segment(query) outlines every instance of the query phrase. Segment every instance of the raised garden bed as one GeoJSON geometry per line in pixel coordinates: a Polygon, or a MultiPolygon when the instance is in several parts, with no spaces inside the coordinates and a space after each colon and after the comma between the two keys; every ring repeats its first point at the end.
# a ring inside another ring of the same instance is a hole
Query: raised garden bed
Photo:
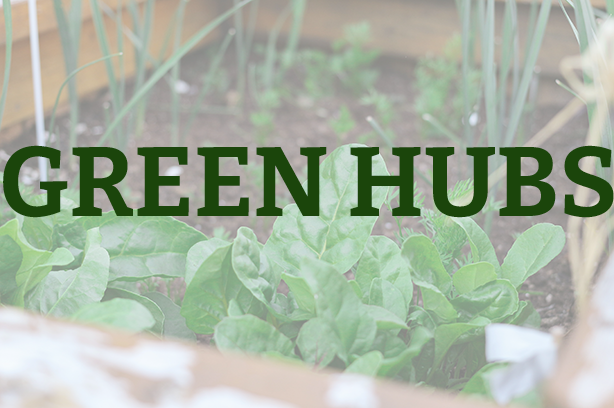
{"type": "MultiPolygon", "coordinates": [[[[11,266],[1,270],[12,284],[0,289],[0,301],[51,315],[118,325],[125,328],[217,346],[222,352],[239,351],[306,363],[316,370],[325,367],[449,389],[488,394],[486,371],[485,330],[493,323],[548,329],[558,326],[565,335],[574,324],[574,294],[563,229],[567,219],[560,199],[547,214],[535,217],[498,217],[497,202],[490,201],[488,211],[470,219],[452,219],[434,210],[428,178],[433,162],[427,155],[418,156],[415,168],[419,174],[415,201],[424,200],[423,217],[396,219],[390,215],[385,189],[374,189],[373,200],[382,206],[379,218],[350,218],[356,187],[352,182],[356,164],[345,145],[359,143],[381,146],[382,156],[373,159],[381,172],[398,173],[398,161],[389,151],[392,146],[464,147],[473,143],[483,145],[487,127],[482,102],[476,102],[464,121],[457,105],[459,64],[450,55],[448,41],[445,63],[453,78],[439,115],[451,132],[426,127],[427,114],[419,111],[417,100],[434,95],[439,77],[425,75],[425,66],[436,60],[409,61],[399,70],[398,57],[420,52],[426,40],[407,40],[416,47],[400,55],[400,45],[384,27],[389,23],[409,30],[395,32],[395,36],[411,37],[410,24],[401,22],[412,2],[392,1],[384,8],[396,18],[379,18],[373,2],[359,1],[345,14],[339,2],[312,1],[304,17],[305,47],[294,50],[292,64],[284,66],[285,50],[257,36],[248,59],[241,62],[241,44],[227,48],[236,32],[230,21],[216,41],[182,59],[181,70],[174,71],[152,88],[140,130],[113,139],[112,126],[134,125],[130,120],[110,122],[104,113],[112,96],[104,88],[82,103],[76,145],[84,148],[106,143],[124,150],[130,167],[120,190],[130,209],[143,207],[143,160],[136,147],[166,147],[174,144],[188,149],[188,164],[179,166],[175,157],[161,159],[160,174],[180,176],[181,185],[161,188],[160,204],[172,206],[187,196],[191,211],[178,219],[104,216],[73,217],[69,211],[77,205],[66,199],[62,216],[40,220],[17,217],[0,227],[0,248],[11,266]],[[324,201],[320,218],[299,218],[284,183],[277,182],[276,202],[286,213],[280,218],[255,216],[263,200],[263,165],[255,151],[259,146],[280,146],[302,182],[307,174],[300,147],[326,146],[328,155],[321,165],[324,201]],[[198,147],[247,147],[249,165],[238,166],[234,158],[222,161],[221,174],[241,176],[241,188],[222,187],[220,205],[237,205],[241,196],[251,199],[247,217],[198,216],[197,209],[203,205],[203,158],[197,154],[198,147]],[[326,10],[338,10],[344,23],[372,19],[372,47],[382,48],[384,56],[374,63],[372,48],[364,48],[365,24],[344,30],[345,38],[333,48],[325,44],[340,36],[326,10]],[[27,271],[19,250],[44,263],[27,271]],[[475,139],[454,136],[470,126],[475,128],[475,139]],[[204,104],[198,103],[201,90],[208,90],[204,104]],[[71,302],[87,291],[87,300],[71,302]],[[62,279],[74,280],[66,291],[62,279]],[[368,15],[359,19],[356,9],[368,15]]],[[[564,170],[565,156],[582,143],[589,124],[580,114],[542,146],[554,157],[554,170],[548,179],[560,198],[575,191],[564,170]]],[[[66,115],[60,116],[49,144],[62,151],[62,164],[52,178],[76,183],[79,166],[71,159],[69,134],[77,125],[66,115]]],[[[514,145],[522,144],[554,116],[561,106],[538,106],[533,94],[526,105],[523,96],[521,125],[513,131],[514,145]]],[[[470,167],[458,150],[447,171],[451,195],[457,198],[469,192],[470,167]]],[[[281,2],[263,0],[255,23],[256,33],[264,34],[281,2]]],[[[33,161],[22,167],[23,195],[30,195],[38,177],[33,161]]],[[[2,146],[8,155],[33,142],[28,128],[20,138],[2,146]]],[[[97,190],[94,203],[104,211],[111,210],[107,196],[97,190]]],[[[96,175],[103,178],[113,171],[108,162],[96,162],[96,175]]],[[[523,190],[523,205],[539,201],[538,191],[523,190]]],[[[548,73],[562,56],[548,55],[542,71],[548,73]]],[[[453,3],[440,2],[445,28],[454,26],[445,9],[453,3]]],[[[546,36],[544,47],[555,49],[556,36],[546,36]]],[[[526,173],[536,172],[535,163],[524,163],[526,173]]],[[[492,199],[506,199],[492,191],[492,199]]],[[[528,6],[519,4],[522,16],[528,6]]]]}

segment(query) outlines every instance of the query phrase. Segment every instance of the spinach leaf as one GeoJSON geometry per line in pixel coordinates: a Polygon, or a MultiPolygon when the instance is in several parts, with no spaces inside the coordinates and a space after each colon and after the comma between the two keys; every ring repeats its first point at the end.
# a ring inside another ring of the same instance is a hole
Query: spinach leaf
{"type": "Polygon", "coordinates": [[[514,286],[508,280],[499,279],[487,283],[469,292],[463,294],[451,300],[451,303],[464,321],[468,321],[476,317],[481,316],[496,322],[501,322],[507,317],[515,313],[518,308],[519,304],[518,294],[514,286]]]}
{"type": "MultiPolygon", "coordinates": [[[[54,250],[54,230],[59,226],[68,224],[73,222],[80,217],[72,217],[72,209],[78,206],[75,202],[65,197],[60,197],[60,212],[46,217],[24,217],[18,214],[16,219],[19,219],[22,225],[22,231],[28,242],[39,249],[50,250],[54,250]]],[[[40,206],[45,204],[47,199],[47,194],[41,194],[28,199],[28,204],[36,206],[40,206]]]]}
{"type": "Polygon", "coordinates": [[[245,286],[257,299],[266,304],[272,300],[280,281],[281,273],[276,264],[270,262],[267,256],[262,253],[262,246],[258,241],[253,231],[245,227],[240,227],[237,233],[237,236],[232,247],[232,266],[239,279],[245,286]]]}
{"type": "Polygon", "coordinates": [[[196,342],[196,334],[187,327],[185,319],[181,314],[181,308],[168,297],[158,292],[150,292],[144,294],[143,297],[148,298],[157,305],[163,314],[163,329],[162,333],[165,338],[172,338],[196,342]]]}
{"type": "MultiPolygon", "coordinates": [[[[19,220],[13,219],[0,228],[0,237],[7,236],[18,246],[21,253],[21,262],[17,271],[13,272],[17,261],[15,255],[5,254],[6,258],[11,261],[6,264],[3,263],[0,267],[0,274],[9,276],[9,282],[8,287],[2,290],[2,303],[24,307],[24,295],[31,290],[45,278],[54,266],[63,266],[71,263],[74,259],[68,250],[64,248],[59,248],[52,252],[38,249],[29,244],[26,239],[21,230],[19,220]],[[14,272],[14,288],[11,277],[14,272]]],[[[16,248],[10,242],[7,238],[4,238],[4,244],[1,251],[6,252],[16,248]]]]}
{"type": "Polygon", "coordinates": [[[487,262],[493,265],[496,271],[499,271],[500,267],[494,248],[492,245],[488,236],[472,218],[450,218],[462,228],[468,238],[472,253],[472,258],[473,262],[487,262]]]}
{"type": "Polygon", "coordinates": [[[388,281],[377,278],[372,281],[372,283],[369,292],[368,304],[370,305],[379,306],[390,312],[403,322],[405,321],[408,311],[408,306],[406,305],[404,296],[398,288],[388,281]]]}
{"type": "MultiPolygon", "coordinates": [[[[340,273],[345,273],[358,261],[369,238],[377,217],[357,216],[350,216],[351,209],[357,206],[357,157],[350,155],[350,149],[361,145],[348,145],[337,148],[320,166],[320,217],[302,215],[294,203],[284,208],[283,216],[277,218],[272,233],[265,246],[265,252],[289,273],[296,275],[301,268],[300,264],[303,258],[317,259],[325,261],[331,265],[340,273]]],[[[388,187],[373,187],[373,206],[377,208],[381,207],[387,195],[388,187]]],[[[373,156],[372,165],[374,175],[389,175],[381,155],[373,156]]]]}
{"type": "Polygon", "coordinates": [[[394,285],[402,295],[404,299],[405,315],[411,302],[413,294],[413,286],[409,267],[401,255],[401,250],[395,242],[384,236],[371,236],[368,241],[357,267],[355,275],[356,281],[364,296],[369,296],[372,284],[376,278],[380,278],[394,285]]]}
{"type": "Polygon", "coordinates": [[[95,228],[88,231],[84,252],[85,256],[82,264],[79,268],[71,270],[51,271],[36,288],[27,295],[24,305],[28,308],[42,313],[60,317],[67,317],[71,316],[84,306],[99,302],[103,298],[107,285],[109,273],[109,256],[106,250],[100,246],[101,238],[99,229],[95,228]]]}
{"type": "Polygon", "coordinates": [[[190,249],[187,256],[187,262],[188,268],[186,272],[187,286],[181,309],[181,314],[186,320],[187,326],[197,334],[213,334],[215,326],[225,317],[229,315],[229,308],[233,300],[234,315],[249,313],[261,316],[265,306],[243,285],[236,275],[232,265],[232,251],[233,243],[214,238],[210,240],[199,242],[190,249]]]}
{"type": "Polygon", "coordinates": [[[431,311],[440,318],[443,322],[450,322],[456,320],[458,316],[458,312],[445,295],[440,292],[437,287],[427,284],[418,284],[422,296],[424,309],[431,311]]]}
{"type": "Polygon", "coordinates": [[[510,324],[538,329],[540,328],[541,322],[541,318],[538,312],[536,311],[531,303],[526,301],[520,301],[518,309],[515,313],[504,320],[505,323],[510,324]]]}
{"type": "Polygon", "coordinates": [[[304,278],[283,273],[282,277],[284,281],[288,286],[289,289],[301,310],[311,316],[315,315],[316,311],[315,300],[310,288],[304,278]]]}
{"type": "Polygon", "coordinates": [[[324,318],[316,317],[306,322],[302,327],[300,331],[296,342],[304,362],[324,368],[334,359],[338,352],[343,347],[339,337],[335,332],[333,328],[324,318]]]}
{"type": "Polygon", "coordinates": [[[85,306],[78,311],[72,316],[74,320],[112,327],[134,332],[138,332],[152,328],[156,323],[154,318],[145,306],[134,300],[118,298],[106,302],[94,303],[85,306]]]}
{"type": "Polygon", "coordinates": [[[88,229],[98,227],[102,236],[102,247],[108,251],[111,259],[109,281],[117,280],[136,281],[152,277],[183,277],[185,273],[186,261],[186,255],[189,249],[198,242],[207,240],[203,234],[182,222],[170,217],[117,217],[114,212],[104,213],[101,217],[82,217],[72,223],[59,227],[56,232],[56,243],[71,249],[74,255],[78,256],[84,245],[85,233],[88,229]]]}
{"type": "Polygon", "coordinates": [[[430,331],[422,327],[417,327],[413,332],[409,346],[402,352],[396,356],[391,358],[385,358],[382,362],[378,371],[378,375],[392,377],[413,361],[416,357],[420,355],[424,348],[432,338],[430,331]]]}
{"type": "Polygon", "coordinates": [[[434,333],[435,347],[434,363],[433,366],[435,368],[439,367],[449,349],[461,335],[470,330],[478,328],[482,328],[491,322],[487,318],[481,317],[477,317],[477,318],[467,323],[458,323],[446,324],[438,326],[434,333]]]}
{"type": "Polygon", "coordinates": [[[2,235],[0,238],[0,257],[3,261],[0,267],[0,281],[3,283],[0,286],[0,303],[2,303],[4,297],[17,289],[16,275],[23,261],[23,254],[19,245],[8,235],[2,235]]]}
{"type": "Polygon", "coordinates": [[[345,373],[349,373],[360,374],[368,376],[375,376],[378,372],[380,367],[383,360],[383,356],[380,351],[375,350],[363,355],[354,361],[351,365],[346,368],[345,373]]]}
{"type": "Polygon", "coordinates": [[[149,330],[150,332],[160,336],[164,334],[165,315],[157,304],[150,299],[137,293],[128,290],[117,288],[107,288],[107,289],[102,300],[104,302],[117,298],[124,299],[133,300],[144,306],[151,314],[155,321],[155,324],[149,330]]]}
{"type": "Polygon", "coordinates": [[[560,253],[564,246],[565,242],[565,234],[562,227],[544,223],[535,225],[526,231],[518,237],[509,251],[502,265],[500,277],[509,280],[515,287],[519,287],[526,279],[548,264],[554,257],[560,253]]]}
{"type": "Polygon", "coordinates": [[[461,394],[480,395],[490,397],[491,395],[489,383],[489,374],[493,371],[507,366],[509,363],[490,363],[485,365],[478,371],[474,374],[461,391],[461,394]]]}
{"type": "Polygon", "coordinates": [[[432,241],[426,235],[413,235],[406,239],[402,247],[402,255],[410,266],[413,279],[416,283],[424,283],[432,285],[438,289],[443,295],[451,292],[452,280],[450,276],[447,272],[441,260],[441,257],[432,241]]]}
{"type": "Polygon", "coordinates": [[[472,264],[466,265],[455,272],[453,276],[453,284],[459,294],[464,294],[471,291],[484,284],[497,279],[497,275],[495,271],[495,267],[490,263],[486,262],[478,262],[472,264]]]}
{"type": "Polygon", "coordinates": [[[339,339],[340,348],[337,350],[337,354],[344,362],[348,363],[350,355],[361,355],[369,350],[374,340],[377,329],[375,319],[369,314],[360,300],[348,284],[344,276],[333,272],[337,270],[326,262],[305,258],[302,264],[301,272],[309,285],[316,301],[316,310],[317,316],[322,318],[333,330],[339,339]]]}
{"type": "Polygon", "coordinates": [[[364,307],[367,311],[368,315],[375,320],[378,329],[382,330],[393,329],[406,329],[408,328],[403,319],[399,318],[398,316],[386,309],[378,306],[372,305],[364,305],[364,307]]]}
{"type": "Polygon", "coordinates": [[[279,353],[284,356],[290,357],[294,356],[294,346],[291,341],[277,330],[274,326],[252,315],[243,315],[245,316],[227,317],[215,327],[214,342],[221,351],[241,351],[251,354],[258,354],[279,353]]]}

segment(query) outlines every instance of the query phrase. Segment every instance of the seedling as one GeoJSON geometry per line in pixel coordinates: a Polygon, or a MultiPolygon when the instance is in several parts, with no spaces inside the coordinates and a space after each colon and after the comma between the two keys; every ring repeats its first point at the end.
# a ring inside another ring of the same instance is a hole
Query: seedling
{"type": "Polygon", "coordinates": [[[331,60],[331,69],[336,76],[340,79],[345,88],[358,95],[373,87],[379,75],[378,72],[369,67],[375,61],[379,54],[376,50],[367,50],[366,46],[371,39],[371,30],[368,22],[362,22],[344,27],[344,38],[333,43],[334,56],[331,60]]]}
{"type": "Polygon", "coordinates": [[[329,58],[327,54],[319,50],[311,49],[301,50],[300,56],[301,64],[305,68],[304,88],[307,94],[314,99],[319,99],[334,94],[335,79],[331,72],[329,65],[329,58]]]}
{"type": "Polygon", "coordinates": [[[353,118],[351,113],[347,107],[348,106],[343,105],[340,110],[337,118],[330,120],[329,123],[331,127],[337,136],[337,141],[340,146],[347,137],[348,133],[354,129],[356,125],[353,118]]]}
{"type": "Polygon", "coordinates": [[[466,95],[470,108],[477,104],[479,94],[481,75],[479,71],[471,69],[467,78],[463,78],[460,59],[461,39],[457,35],[449,40],[442,56],[429,56],[420,58],[416,67],[414,84],[417,94],[414,102],[416,113],[421,116],[428,115],[434,118],[436,123],[429,122],[420,127],[423,136],[444,136],[449,138],[451,134],[455,134],[461,130],[464,111],[464,97],[463,84],[468,83],[470,87],[466,95]],[[443,125],[437,126],[440,122],[443,125]]]}
{"type": "Polygon", "coordinates": [[[226,228],[222,226],[218,227],[216,227],[213,231],[213,237],[221,240],[228,241],[229,241],[230,237],[230,232],[226,230],[226,228]]]}
{"type": "MultiPolygon", "coordinates": [[[[369,106],[375,108],[375,118],[369,115],[366,119],[375,132],[388,147],[392,147],[396,138],[396,135],[389,125],[395,116],[395,114],[392,100],[387,95],[380,93],[373,89],[371,89],[368,94],[363,96],[360,101],[362,105],[369,106]]],[[[364,136],[369,138],[373,133],[364,136]]]]}

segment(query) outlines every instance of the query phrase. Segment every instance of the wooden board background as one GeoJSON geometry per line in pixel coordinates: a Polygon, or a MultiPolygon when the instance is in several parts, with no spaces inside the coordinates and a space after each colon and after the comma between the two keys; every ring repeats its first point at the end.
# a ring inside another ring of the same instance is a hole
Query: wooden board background
{"type": "MultiPolygon", "coordinates": [[[[325,0],[309,0],[304,19],[303,30],[303,39],[328,43],[343,36],[343,26],[365,20],[370,23],[373,39],[371,46],[384,52],[404,58],[413,58],[431,54],[439,54],[453,35],[460,34],[461,28],[454,0],[389,0],[383,1],[365,0],[337,1],[325,0]]],[[[545,74],[558,74],[560,61],[564,56],[578,54],[578,45],[568,21],[558,4],[554,2],[537,64],[545,74]]],[[[274,24],[288,0],[261,0],[257,28],[260,33],[266,33],[274,24]]],[[[525,35],[528,29],[530,6],[523,3],[518,5],[519,32],[521,37],[520,51],[524,56],[525,35]]],[[[505,3],[498,0],[496,10],[496,28],[501,30],[505,3]]],[[[289,22],[284,27],[285,33],[289,28],[289,22]]]]}
{"type": "MultiPolygon", "coordinates": [[[[17,3],[13,9],[14,32],[17,39],[13,44],[12,63],[6,104],[0,137],[0,144],[18,136],[34,116],[32,77],[26,3],[17,3]]],[[[52,108],[59,89],[66,76],[60,38],[53,10],[52,0],[40,0],[38,4],[40,32],[39,37],[41,58],[43,96],[45,109],[48,114],[52,108]]],[[[173,22],[174,13],[180,0],[160,0],[156,2],[150,52],[154,57],[159,54],[168,28],[173,22]]],[[[183,30],[183,40],[188,38],[217,16],[217,7],[210,1],[197,1],[188,1],[186,8],[183,30]]],[[[82,28],[79,56],[79,66],[102,57],[89,6],[84,9],[84,20],[82,28]]],[[[76,75],[79,95],[86,96],[109,85],[104,63],[98,63],[87,68],[76,75]]],[[[134,63],[134,49],[129,39],[124,35],[124,57],[126,77],[132,76],[135,70],[134,63]]],[[[117,34],[115,23],[109,18],[105,18],[109,43],[112,47],[112,52],[116,52],[117,34]]],[[[0,78],[4,73],[5,50],[4,37],[4,21],[0,19],[0,33],[0,78]]],[[[60,99],[60,104],[66,106],[69,94],[65,88],[60,99]]],[[[123,15],[124,23],[130,28],[129,13],[124,10],[123,15]]],[[[215,40],[217,32],[213,31],[202,43],[215,40]]],[[[113,0],[112,4],[116,4],[118,0],[113,0]]],[[[169,47],[167,56],[171,51],[169,47]]]]}
{"type": "MultiPolygon", "coordinates": [[[[194,397],[205,392],[217,389],[241,391],[249,395],[274,399],[277,404],[299,408],[367,407],[390,408],[497,408],[494,404],[481,399],[454,395],[441,390],[414,387],[406,383],[381,379],[371,380],[367,378],[341,387],[341,392],[346,395],[350,393],[349,403],[332,404],[327,395],[339,379],[340,372],[329,369],[317,371],[305,365],[278,361],[239,354],[222,355],[214,348],[167,340],[160,340],[145,334],[136,335],[107,328],[82,325],[30,313],[14,308],[0,308],[0,338],[14,347],[16,342],[26,339],[28,347],[34,344],[38,352],[34,356],[16,355],[16,361],[36,367],[44,366],[45,370],[34,380],[24,377],[24,370],[4,370],[0,375],[0,384],[20,384],[11,390],[17,406],[75,407],[74,398],[79,392],[66,378],[76,375],[85,375],[101,380],[93,390],[107,390],[114,397],[118,394],[126,401],[125,406],[196,406],[194,397]],[[59,352],[72,361],[90,357],[84,368],[73,369],[56,382],[50,381],[52,376],[63,368],[59,360],[39,351],[55,347],[58,342],[75,346],[62,348],[59,352]],[[138,362],[151,354],[168,358],[163,364],[153,363],[151,374],[146,367],[139,367],[138,362]],[[373,398],[362,404],[352,401],[351,394],[357,386],[366,388],[360,397],[373,398]],[[137,359],[130,360],[135,366],[129,369],[127,364],[120,364],[120,358],[127,354],[137,359]],[[41,382],[49,386],[41,392],[41,382]],[[101,351],[98,357],[91,356],[96,351],[101,351]],[[119,385],[121,393],[115,391],[119,385]],[[160,372],[162,366],[167,372],[160,372]]],[[[216,401],[223,406],[250,406],[248,401],[237,400],[216,401]]],[[[209,408],[219,408],[211,403],[197,405],[209,408]]],[[[264,407],[264,403],[258,403],[257,407],[264,407]]]]}
{"type": "MultiPolygon", "coordinates": [[[[343,26],[365,20],[370,22],[373,34],[372,47],[379,49],[384,53],[405,59],[411,59],[430,54],[441,53],[449,39],[461,30],[454,1],[450,0],[309,0],[304,20],[302,41],[327,44],[343,36],[343,26]]],[[[14,26],[14,52],[7,104],[0,134],[0,145],[20,134],[34,116],[31,76],[26,3],[18,3],[13,6],[14,26]]],[[[558,76],[560,60],[565,56],[579,53],[577,43],[564,13],[554,2],[538,62],[543,77],[537,102],[542,105],[557,104],[570,98],[568,93],[553,83],[558,76]]],[[[38,0],[41,55],[43,72],[44,108],[49,112],[62,82],[66,76],[52,0],[38,0]]],[[[193,0],[188,2],[184,27],[184,38],[190,36],[232,3],[228,0],[193,0]]],[[[173,14],[180,0],[156,0],[155,29],[151,43],[154,56],[159,50],[167,27],[172,24],[173,14]]],[[[84,0],[83,7],[84,20],[79,65],[101,57],[88,2],[84,0]]],[[[104,64],[97,64],[79,73],[77,82],[80,94],[85,96],[106,86],[107,82],[104,64]]],[[[289,0],[260,0],[257,28],[259,34],[266,35],[289,0]]],[[[530,0],[517,0],[521,34],[526,32],[530,0]]],[[[0,76],[4,73],[4,21],[0,14],[0,76]]],[[[128,77],[133,71],[133,51],[129,41],[125,37],[126,51],[125,57],[128,77]]],[[[107,19],[110,43],[116,43],[114,23],[107,19]]],[[[503,14],[503,1],[497,0],[498,28],[503,14]]],[[[109,6],[116,8],[120,0],[106,0],[109,6]]],[[[592,0],[597,7],[605,7],[605,0],[592,0]]],[[[67,95],[64,91],[60,103],[66,107],[67,95]]],[[[215,33],[204,42],[216,39],[215,33]]],[[[286,33],[289,28],[289,22],[284,28],[286,33]]]]}
{"type": "MultiPolygon", "coordinates": [[[[441,54],[450,38],[461,32],[460,22],[454,1],[448,0],[391,0],[381,1],[365,0],[337,1],[325,0],[309,0],[304,18],[302,42],[309,43],[329,44],[334,40],[343,37],[343,27],[348,24],[364,21],[370,22],[373,40],[370,45],[384,53],[404,59],[413,59],[432,54],[441,54]]],[[[550,17],[537,63],[542,77],[539,88],[538,105],[562,104],[571,96],[553,81],[557,78],[562,78],[559,74],[559,65],[562,58],[579,53],[579,47],[568,21],[557,3],[553,2],[550,17]]],[[[261,0],[257,25],[257,31],[264,36],[277,19],[288,0],[261,0]]],[[[518,1],[518,15],[521,37],[520,51],[524,56],[525,35],[528,25],[531,0],[518,1]]],[[[501,29],[504,10],[504,1],[497,0],[496,14],[497,18],[496,29],[501,29]]],[[[605,7],[605,0],[593,0],[594,6],[605,7]]],[[[289,23],[284,26],[283,32],[287,33],[290,27],[289,23]]],[[[496,49],[497,56],[501,49],[496,49]]],[[[567,10],[572,15],[574,11],[567,10]]]]}

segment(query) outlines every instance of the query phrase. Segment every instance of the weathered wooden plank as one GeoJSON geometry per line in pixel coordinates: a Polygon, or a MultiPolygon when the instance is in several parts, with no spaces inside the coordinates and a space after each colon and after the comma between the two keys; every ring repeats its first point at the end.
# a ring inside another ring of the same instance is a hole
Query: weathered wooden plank
{"type": "Polygon", "coordinates": [[[612,372],[614,365],[614,299],[612,295],[614,291],[614,256],[610,256],[609,260],[602,272],[595,285],[589,307],[586,315],[578,317],[578,322],[571,337],[563,349],[556,373],[549,385],[547,394],[549,405],[564,408],[605,408],[614,406],[614,376],[612,372]]]}
{"type": "MultiPolygon", "coordinates": [[[[28,7],[27,2],[20,2],[12,5],[11,10],[14,23],[13,26],[13,41],[17,42],[20,40],[29,38],[28,11],[28,7]]],[[[58,25],[55,16],[53,0],[37,0],[37,10],[39,34],[43,34],[49,31],[57,29],[58,25]]],[[[92,15],[89,0],[82,0],[82,20],[90,20],[92,15]]],[[[3,13],[0,13],[0,45],[4,44],[6,40],[5,33],[5,23],[3,13]]],[[[121,0],[106,0],[104,3],[112,9],[116,10],[121,0]]],[[[71,0],[61,0],[66,11],[70,5],[71,0]]],[[[146,0],[135,0],[140,4],[146,0]]],[[[125,6],[125,1],[122,2],[125,6]]]]}
{"type": "MultiPolygon", "coordinates": [[[[303,31],[303,39],[328,43],[343,36],[343,27],[348,24],[364,21],[370,22],[373,36],[372,47],[403,58],[414,58],[430,54],[438,54],[442,52],[448,40],[461,30],[457,11],[454,2],[449,0],[388,0],[384,1],[362,0],[354,0],[350,2],[339,0],[309,0],[304,18],[303,31]]],[[[560,60],[565,56],[578,53],[578,46],[568,22],[560,8],[553,6],[538,62],[542,72],[549,75],[558,75],[560,60]]],[[[274,24],[283,8],[287,4],[287,0],[261,0],[257,28],[261,34],[267,33],[274,24]]],[[[518,8],[519,30],[521,37],[520,52],[523,53],[528,22],[529,6],[521,3],[518,8]]],[[[501,30],[504,5],[497,4],[497,29],[501,30]]],[[[289,27],[289,21],[284,28],[286,34],[289,27]]]]}
{"type": "MultiPolygon", "coordinates": [[[[27,38],[14,43],[13,49],[12,66],[4,117],[2,126],[6,129],[34,116],[32,81],[29,42],[27,38]]],[[[51,29],[40,35],[41,66],[43,71],[42,84],[45,111],[49,112],[54,103],[59,89],[66,76],[59,34],[57,30],[51,29]]],[[[173,22],[174,13],[180,0],[157,0],[153,27],[150,52],[155,56],[159,55],[168,29],[173,22]]],[[[183,40],[193,35],[209,21],[217,16],[217,10],[212,3],[205,1],[192,1],[187,3],[183,31],[183,40]]],[[[104,62],[88,67],[77,75],[78,90],[80,95],[87,95],[108,85],[104,62]]],[[[79,57],[80,66],[102,57],[92,19],[83,22],[79,57]]],[[[134,58],[134,48],[128,38],[124,36],[124,53],[125,71],[127,78],[135,73],[134,58]]],[[[117,31],[113,20],[105,18],[109,41],[115,52],[117,41],[117,31]]],[[[4,74],[4,46],[0,46],[0,76],[4,74]]],[[[0,135],[0,143],[7,141],[10,132],[2,131],[0,135]]],[[[60,99],[60,104],[65,104],[69,97],[65,90],[60,99]]],[[[131,26],[128,13],[124,11],[123,18],[126,25],[131,26]]],[[[214,40],[218,32],[213,32],[203,43],[214,40]]],[[[169,55],[172,50],[169,46],[165,55],[169,55]]],[[[54,20],[56,16],[52,15],[47,20],[54,20]]],[[[27,26],[26,22],[21,22],[27,26]]]]}
{"type": "Polygon", "coordinates": [[[18,309],[0,308],[0,406],[25,407],[153,407],[314,408],[399,408],[410,407],[433,408],[489,408],[494,406],[478,400],[456,398],[451,395],[353,375],[342,375],[328,371],[318,373],[299,365],[236,355],[223,356],[212,349],[176,342],[162,341],[151,336],[137,335],[68,323],[30,314],[18,309]]]}
{"type": "MultiPolygon", "coordinates": [[[[591,3],[594,7],[602,9],[606,9],[606,1],[608,0],[591,0],[591,3]]],[[[521,4],[531,4],[534,2],[541,4],[542,0],[516,0],[516,3],[521,4]]],[[[563,4],[565,7],[570,9],[572,8],[570,4],[566,1],[564,1],[563,4]]],[[[504,2],[507,0],[494,0],[500,2],[504,2]]]]}

